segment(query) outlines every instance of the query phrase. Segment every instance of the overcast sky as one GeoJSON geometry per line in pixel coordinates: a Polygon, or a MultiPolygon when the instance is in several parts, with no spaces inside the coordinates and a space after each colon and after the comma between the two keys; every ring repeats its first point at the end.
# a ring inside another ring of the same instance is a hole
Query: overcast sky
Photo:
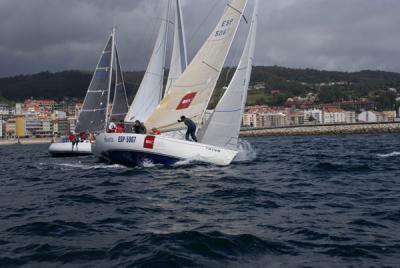
{"type": "MultiPolygon", "coordinates": [[[[117,25],[117,41],[122,67],[126,70],[144,70],[149,58],[159,25],[159,18],[167,0],[0,0],[0,77],[44,71],[59,71],[72,69],[93,70],[113,25],[117,25]]],[[[365,69],[374,69],[400,72],[400,0],[260,0],[260,25],[258,33],[255,59],[256,65],[277,65],[289,67],[353,71],[365,69]]],[[[187,42],[190,60],[201,45],[215,25],[223,11],[226,0],[182,0],[187,42]]],[[[243,24],[234,45],[228,64],[235,64],[239,58],[248,25],[243,24]]],[[[253,0],[249,0],[249,4],[246,13],[248,17],[251,13],[253,0]]]]}

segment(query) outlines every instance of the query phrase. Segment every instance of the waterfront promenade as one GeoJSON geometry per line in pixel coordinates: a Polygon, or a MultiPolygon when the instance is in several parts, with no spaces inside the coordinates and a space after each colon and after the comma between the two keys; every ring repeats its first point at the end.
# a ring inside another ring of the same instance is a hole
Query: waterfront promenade
{"type": "MultiPolygon", "coordinates": [[[[52,138],[21,138],[20,140],[20,144],[24,145],[25,144],[50,144],[52,138]]],[[[9,145],[18,144],[18,140],[16,139],[0,139],[0,145],[9,145]]]]}
{"type": "Polygon", "coordinates": [[[241,130],[241,136],[244,137],[271,136],[298,136],[321,135],[337,135],[346,134],[389,133],[400,133],[400,122],[391,122],[389,123],[365,123],[343,124],[321,125],[311,125],[293,126],[273,128],[246,128],[241,130]]]}

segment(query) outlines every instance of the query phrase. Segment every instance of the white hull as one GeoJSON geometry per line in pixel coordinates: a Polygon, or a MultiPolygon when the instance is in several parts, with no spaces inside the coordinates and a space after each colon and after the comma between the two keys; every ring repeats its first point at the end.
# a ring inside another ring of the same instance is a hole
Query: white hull
{"type": "Polygon", "coordinates": [[[68,142],[64,143],[52,143],[49,148],[49,153],[53,156],[73,156],[84,155],[88,155],[92,154],[92,145],[90,142],[86,142],[78,143],[78,146],[76,146],[72,147],[72,143],[71,142],[68,142]]]}
{"type": "Polygon", "coordinates": [[[209,145],[170,138],[163,136],[157,136],[137,134],[121,133],[102,133],[96,137],[96,144],[92,147],[94,155],[114,163],[122,164],[128,166],[142,165],[143,161],[149,160],[156,164],[162,164],[171,165],[179,161],[190,160],[214,164],[224,166],[229,165],[237,154],[237,151],[229,150],[209,145]]]}

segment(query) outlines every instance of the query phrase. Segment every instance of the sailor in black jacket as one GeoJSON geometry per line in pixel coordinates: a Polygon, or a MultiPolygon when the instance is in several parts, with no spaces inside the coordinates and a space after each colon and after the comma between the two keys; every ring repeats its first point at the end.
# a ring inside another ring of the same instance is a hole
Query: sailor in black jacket
{"type": "Polygon", "coordinates": [[[190,140],[189,138],[189,134],[190,135],[193,141],[197,142],[197,139],[195,134],[196,132],[196,125],[191,119],[184,117],[186,116],[181,116],[180,120],[178,120],[178,122],[182,122],[187,126],[186,139],[186,140],[190,140]]]}

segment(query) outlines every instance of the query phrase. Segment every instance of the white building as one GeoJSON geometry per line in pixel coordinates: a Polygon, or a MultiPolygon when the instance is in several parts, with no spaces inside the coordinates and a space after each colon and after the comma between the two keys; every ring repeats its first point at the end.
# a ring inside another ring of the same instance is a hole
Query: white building
{"type": "Polygon", "coordinates": [[[358,115],[358,121],[361,122],[369,123],[382,122],[386,121],[385,118],[384,114],[379,112],[373,111],[364,111],[358,115]]]}
{"type": "Polygon", "coordinates": [[[0,138],[3,138],[3,127],[4,123],[3,120],[0,119],[0,138]]]}
{"type": "Polygon", "coordinates": [[[328,107],[323,109],[323,124],[335,124],[346,123],[346,117],[345,112],[343,109],[332,107],[328,107]]]}
{"type": "Polygon", "coordinates": [[[357,117],[355,111],[345,111],[345,123],[350,123],[348,124],[355,123],[356,123],[357,119],[357,117]]]}
{"type": "Polygon", "coordinates": [[[304,110],[304,121],[309,123],[312,124],[322,124],[323,122],[323,111],[319,109],[307,109],[309,110],[304,110]]]}
{"type": "Polygon", "coordinates": [[[16,103],[15,108],[15,114],[18,115],[22,115],[23,113],[23,108],[22,110],[23,104],[21,103],[16,103]]]}

